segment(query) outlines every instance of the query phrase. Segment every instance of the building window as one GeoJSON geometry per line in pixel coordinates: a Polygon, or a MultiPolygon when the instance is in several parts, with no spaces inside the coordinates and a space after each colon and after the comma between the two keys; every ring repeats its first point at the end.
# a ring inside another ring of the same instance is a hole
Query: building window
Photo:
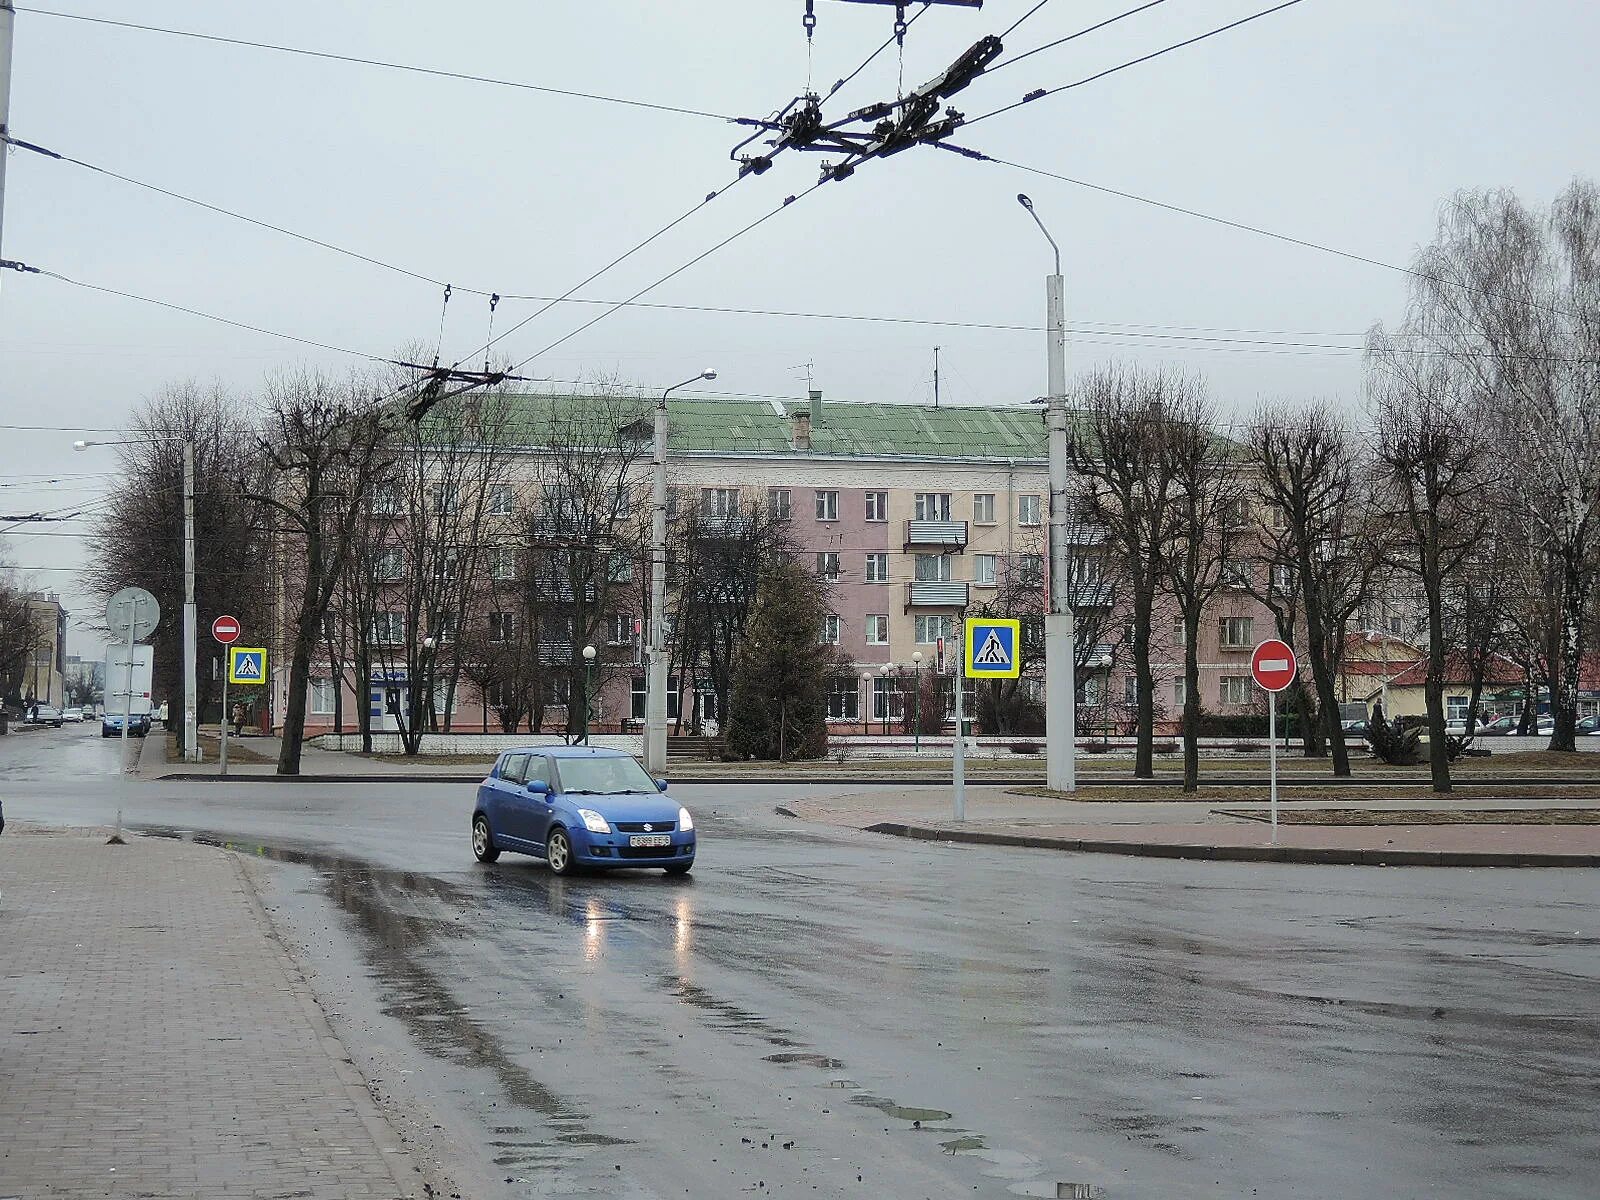
{"type": "Polygon", "coordinates": [[[1018,496],[1018,524],[1025,526],[1036,526],[1041,524],[1041,496],[1037,494],[1024,494],[1018,496]]]}
{"type": "Polygon", "coordinates": [[[979,493],[974,496],[974,524],[995,524],[996,498],[995,494],[989,493],[979,493]]]}
{"type": "Polygon", "coordinates": [[[1242,529],[1248,527],[1250,520],[1250,516],[1248,500],[1242,496],[1227,501],[1223,506],[1221,515],[1224,526],[1229,529],[1242,529]]]}
{"type": "Polygon", "coordinates": [[[1102,570],[1102,562],[1098,556],[1090,555],[1075,555],[1072,561],[1073,582],[1080,584],[1087,584],[1100,582],[1102,570]]]}
{"type": "Polygon", "coordinates": [[[1023,649],[1036,651],[1042,653],[1045,645],[1044,617],[1040,615],[1025,615],[1020,618],[1020,626],[1023,649]]]}
{"type": "Polygon", "coordinates": [[[1276,595],[1288,595],[1293,591],[1294,583],[1294,575],[1293,568],[1286,564],[1274,564],[1270,570],[1270,591],[1276,595]]]}
{"type": "Polygon", "coordinates": [[[454,641],[458,630],[458,618],[455,612],[437,614],[430,622],[430,630],[437,644],[454,641]]]}
{"type": "Polygon", "coordinates": [[[939,554],[916,554],[914,558],[914,579],[920,582],[949,582],[953,576],[950,557],[939,554]]]}
{"type": "Polygon", "coordinates": [[[372,493],[370,503],[370,514],[377,516],[398,516],[401,510],[401,496],[398,488],[391,484],[385,484],[375,488],[372,493]]]}
{"type": "Polygon", "coordinates": [[[839,616],[835,614],[829,614],[823,618],[822,628],[819,638],[819,643],[827,645],[839,645],[841,638],[841,624],[839,616]]]}
{"type": "Polygon", "coordinates": [[[889,618],[885,613],[876,615],[869,615],[865,618],[866,634],[866,640],[868,644],[877,645],[887,645],[889,641],[889,618]]]}
{"type": "Polygon", "coordinates": [[[816,490],[815,495],[815,516],[818,521],[832,522],[838,520],[839,494],[837,490],[816,490]]]}
{"type": "Polygon", "coordinates": [[[865,519],[869,522],[885,522],[888,518],[888,493],[884,491],[867,491],[865,495],[865,519]]]}
{"type": "Polygon", "coordinates": [[[489,566],[491,579],[498,581],[507,581],[515,577],[515,553],[511,548],[498,546],[490,549],[489,566]]]}
{"type": "Polygon", "coordinates": [[[608,557],[607,572],[608,581],[614,583],[627,583],[633,580],[633,562],[626,553],[614,552],[608,557]]]}
{"type": "Polygon", "coordinates": [[[1224,585],[1230,588],[1241,590],[1248,589],[1252,581],[1251,565],[1248,561],[1237,559],[1226,559],[1222,565],[1222,578],[1224,585]]]}
{"type": "Polygon", "coordinates": [[[454,484],[435,484],[430,489],[430,508],[437,513],[452,513],[456,511],[458,504],[459,489],[454,484]]]}
{"type": "Polygon", "coordinates": [[[1253,645],[1253,621],[1251,617],[1232,616],[1221,618],[1219,622],[1219,644],[1225,649],[1244,649],[1253,645]]]}
{"type": "Polygon", "coordinates": [[[1019,583],[1023,586],[1042,586],[1044,579],[1044,556],[1040,554],[1024,554],[1019,556],[1017,566],[1019,583]]]}
{"type": "Polygon", "coordinates": [[[630,682],[630,717],[635,720],[644,720],[646,716],[646,710],[648,686],[647,678],[642,676],[633,676],[630,682]]]}
{"type": "Polygon", "coordinates": [[[442,683],[431,688],[434,716],[442,721],[448,715],[451,709],[451,694],[448,685],[442,683]]]}
{"type": "Polygon", "coordinates": [[[951,517],[951,493],[916,493],[914,501],[914,515],[916,520],[939,520],[948,521],[951,517]]]}
{"type": "Polygon", "coordinates": [[[1183,679],[1176,679],[1173,684],[1173,699],[1174,707],[1179,709],[1183,708],[1186,703],[1186,681],[1183,679]]]}
{"type": "Polygon", "coordinates": [[[840,575],[840,555],[836,552],[817,552],[816,557],[816,575],[825,582],[838,582],[840,575]]]}
{"type": "Polygon", "coordinates": [[[1181,647],[1186,646],[1187,642],[1187,628],[1184,619],[1180,617],[1173,620],[1173,641],[1176,646],[1181,647]]]}
{"type": "Polygon", "coordinates": [[[775,521],[788,521],[791,516],[791,501],[790,490],[786,488],[768,488],[768,517],[775,521]]]}
{"type": "Polygon", "coordinates": [[[330,678],[313,678],[310,682],[310,702],[311,712],[315,715],[330,715],[334,713],[337,684],[330,678]]]}
{"type": "Polygon", "coordinates": [[[610,615],[607,626],[607,632],[608,644],[613,646],[630,644],[633,638],[634,625],[632,616],[628,614],[617,613],[610,615]]]}
{"type": "Polygon", "coordinates": [[[1222,676],[1220,680],[1220,703],[1226,706],[1241,706],[1249,704],[1251,699],[1251,685],[1252,681],[1250,676],[1222,676]]]}
{"type": "Polygon", "coordinates": [[[865,556],[865,581],[869,583],[883,583],[888,581],[888,553],[870,553],[865,556]]]}
{"type": "Polygon", "coordinates": [[[405,618],[402,612],[378,612],[373,615],[370,642],[379,645],[395,645],[403,642],[405,634],[405,618]]]}
{"type": "Polygon", "coordinates": [[[827,699],[827,714],[829,719],[844,720],[859,720],[859,684],[854,676],[835,676],[830,678],[827,699]]]}
{"type": "Polygon", "coordinates": [[[1138,702],[1138,680],[1136,675],[1130,674],[1124,677],[1124,705],[1132,710],[1138,702]]]}
{"type": "Polygon", "coordinates": [[[511,488],[506,486],[499,486],[491,490],[489,500],[489,514],[495,516],[510,516],[513,509],[513,493],[511,488]]]}
{"type": "Polygon", "coordinates": [[[944,615],[917,615],[914,619],[914,640],[919,645],[933,645],[946,636],[952,619],[944,615]]]}
{"type": "Polygon", "coordinates": [[[559,706],[565,706],[569,704],[571,695],[571,681],[568,676],[551,676],[546,679],[545,699],[548,704],[559,706]]]}
{"type": "Polygon", "coordinates": [[[1099,708],[1103,703],[1103,698],[1106,693],[1106,681],[1104,677],[1098,675],[1094,675],[1082,680],[1082,704],[1089,708],[1099,708]]]}
{"type": "Polygon", "coordinates": [[[1447,696],[1445,700],[1446,720],[1452,722],[1465,722],[1467,715],[1470,697],[1465,696],[1447,696]]]}
{"type": "Polygon", "coordinates": [[[974,559],[974,582],[979,585],[993,586],[996,582],[996,554],[977,554],[974,559]]]}
{"type": "Polygon", "coordinates": [[[374,575],[377,580],[383,582],[399,581],[404,575],[404,554],[399,548],[385,548],[378,553],[374,568],[374,575]]]}
{"type": "Polygon", "coordinates": [[[489,641],[496,643],[508,642],[514,640],[515,634],[515,614],[510,612],[490,612],[489,617],[489,641]]]}
{"type": "Polygon", "coordinates": [[[873,715],[875,719],[883,721],[902,719],[904,710],[904,695],[902,689],[896,685],[896,681],[886,677],[880,677],[874,681],[873,692],[873,715]]]}
{"type": "Polygon", "coordinates": [[[700,511],[703,518],[714,520],[724,520],[737,517],[739,509],[739,490],[732,488],[701,488],[701,496],[700,511]]]}

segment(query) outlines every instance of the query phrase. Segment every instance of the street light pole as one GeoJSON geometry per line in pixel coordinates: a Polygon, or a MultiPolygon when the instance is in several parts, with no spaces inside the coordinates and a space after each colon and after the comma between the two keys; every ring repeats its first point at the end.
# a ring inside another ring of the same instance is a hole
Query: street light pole
{"type": "MultiPolygon", "coordinates": [[[[15,19],[15,11],[11,0],[0,0],[0,134],[9,134],[9,108],[12,71],[12,53],[15,19]]],[[[0,142],[0,227],[3,227],[6,165],[8,146],[0,142]]]]}
{"type": "Polygon", "coordinates": [[[862,688],[861,701],[862,707],[863,735],[867,736],[870,732],[870,701],[872,682],[872,676],[870,672],[863,672],[861,676],[862,688]]]}
{"type": "Polygon", "coordinates": [[[199,762],[201,758],[197,737],[197,618],[195,597],[194,440],[186,438],[129,439],[114,441],[77,440],[72,444],[75,451],[85,451],[91,447],[170,442],[180,442],[183,449],[183,531],[184,590],[183,623],[184,761],[199,762]]]}
{"type": "Polygon", "coordinates": [[[582,698],[583,725],[581,743],[587,746],[589,742],[589,733],[592,686],[592,668],[597,652],[593,645],[585,645],[582,650],[582,656],[584,660],[584,674],[582,698]]]}
{"type": "Polygon", "coordinates": [[[666,770],[667,700],[667,664],[664,635],[665,598],[667,477],[666,472],[667,435],[667,400],[672,392],[702,379],[711,380],[717,378],[717,371],[708,368],[696,376],[665,389],[656,405],[654,417],[652,466],[652,534],[650,635],[646,706],[645,766],[653,776],[663,776],[666,770]]]}
{"type": "Polygon", "coordinates": [[[884,700],[884,712],[882,720],[882,731],[885,738],[889,734],[892,700],[894,693],[890,688],[890,680],[893,664],[886,661],[881,668],[882,688],[884,700]]]}
{"type": "Polygon", "coordinates": [[[1048,439],[1050,496],[1049,527],[1049,601],[1045,624],[1046,658],[1046,730],[1047,786],[1054,791],[1076,791],[1075,752],[1075,624],[1069,596],[1071,567],[1067,535],[1068,509],[1068,412],[1066,392],[1064,279],[1062,275],[1060,250],[1026,195],[1018,194],[1018,201],[1029,213],[1053,248],[1055,271],[1047,280],[1047,381],[1046,420],[1048,439]]]}

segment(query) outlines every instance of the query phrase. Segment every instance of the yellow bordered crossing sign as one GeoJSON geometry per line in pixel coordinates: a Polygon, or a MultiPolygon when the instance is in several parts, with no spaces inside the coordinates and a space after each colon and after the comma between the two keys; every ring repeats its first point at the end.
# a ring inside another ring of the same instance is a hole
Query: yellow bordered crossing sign
{"type": "Polygon", "coordinates": [[[267,652],[265,648],[249,648],[233,646],[229,648],[227,681],[231,684],[257,685],[266,683],[267,665],[267,652]]]}
{"type": "Polygon", "coordinates": [[[968,678],[975,679],[1019,678],[1020,674],[1020,658],[1021,636],[1019,619],[969,618],[965,622],[965,671],[968,678]]]}

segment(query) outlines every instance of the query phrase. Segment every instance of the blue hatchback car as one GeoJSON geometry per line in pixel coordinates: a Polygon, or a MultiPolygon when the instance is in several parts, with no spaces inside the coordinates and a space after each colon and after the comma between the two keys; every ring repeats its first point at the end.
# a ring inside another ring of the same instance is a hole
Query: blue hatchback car
{"type": "Polygon", "coordinates": [[[664,794],[667,782],[652,780],[635,758],[621,751],[579,746],[540,746],[505,750],[478,788],[472,818],[472,847],[478,861],[495,862],[503,850],[544,858],[555,875],[564,875],[580,869],[662,868],[669,874],[685,874],[693,866],[697,843],[691,813],[664,794]]]}

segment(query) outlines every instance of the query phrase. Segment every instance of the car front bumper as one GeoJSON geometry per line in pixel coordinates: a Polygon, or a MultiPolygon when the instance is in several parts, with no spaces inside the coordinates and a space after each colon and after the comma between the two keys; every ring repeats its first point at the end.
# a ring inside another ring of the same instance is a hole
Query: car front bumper
{"type": "Polygon", "coordinates": [[[692,864],[697,851],[695,831],[675,831],[670,834],[671,844],[665,847],[635,847],[630,845],[630,838],[637,835],[622,833],[596,834],[579,825],[569,831],[575,862],[585,867],[598,869],[659,868],[692,864]]]}

